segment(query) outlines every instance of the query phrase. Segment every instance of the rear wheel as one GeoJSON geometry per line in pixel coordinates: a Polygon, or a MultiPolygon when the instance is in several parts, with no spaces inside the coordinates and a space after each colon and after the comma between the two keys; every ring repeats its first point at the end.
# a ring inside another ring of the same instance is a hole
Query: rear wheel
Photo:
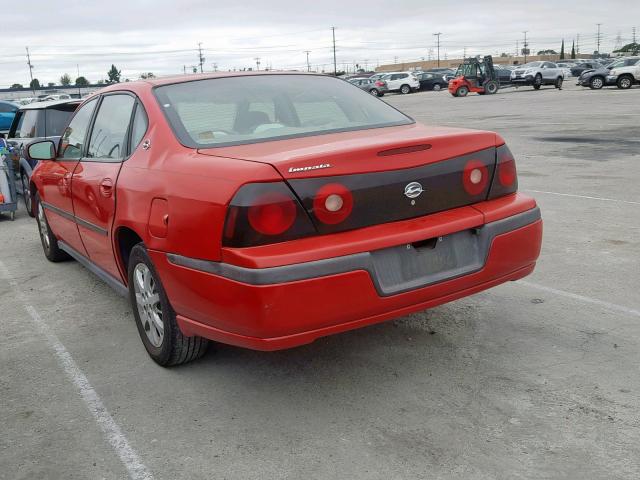
{"type": "Polygon", "coordinates": [[[25,172],[21,172],[21,180],[23,196],[25,207],[29,216],[34,217],[35,215],[33,211],[32,200],[30,189],[30,184],[29,179],[25,172]]]}
{"type": "Polygon", "coordinates": [[[37,212],[37,221],[41,242],[45,256],[50,262],[60,262],[69,258],[65,252],[59,248],[57,239],[51,230],[47,220],[43,206],[38,192],[35,199],[37,212]]]}
{"type": "Polygon", "coordinates": [[[539,90],[541,88],[542,84],[542,76],[539,74],[537,74],[534,79],[533,87],[535,90],[539,90]]]}
{"type": "Polygon", "coordinates": [[[411,92],[411,89],[409,85],[402,85],[400,89],[400,92],[403,94],[407,94],[411,92]]]}
{"type": "Polygon", "coordinates": [[[140,337],[148,353],[155,362],[162,366],[170,366],[185,363],[199,358],[206,352],[208,345],[208,340],[198,336],[188,337],[182,334],[176,322],[176,315],[172,308],[152,262],[143,244],[139,243],[131,251],[128,264],[128,278],[130,299],[140,337]]]}
{"type": "Polygon", "coordinates": [[[602,89],[604,85],[604,80],[602,77],[596,76],[591,78],[589,85],[591,89],[602,89]]]}
{"type": "Polygon", "coordinates": [[[630,89],[632,86],[634,81],[632,77],[628,75],[624,75],[620,77],[619,77],[617,81],[617,87],[621,89],[630,89]]]}
{"type": "Polygon", "coordinates": [[[490,80],[492,81],[487,82],[484,87],[486,94],[490,94],[489,95],[497,93],[497,92],[499,88],[498,84],[496,81],[490,80]]]}
{"type": "Polygon", "coordinates": [[[379,91],[377,89],[373,88],[369,90],[369,93],[374,96],[380,96],[379,91]]]}
{"type": "Polygon", "coordinates": [[[561,90],[562,88],[563,83],[563,79],[562,77],[558,77],[556,80],[555,84],[555,88],[561,90]]]}
{"type": "Polygon", "coordinates": [[[469,91],[468,87],[464,86],[462,86],[458,88],[456,92],[456,96],[461,97],[466,97],[469,92],[469,91]]]}
{"type": "Polygon", "coordinates": [[[433,91],[440,91],[442,87],[441,86],[441,85],[437,83],[433,85],[433,91]]]}

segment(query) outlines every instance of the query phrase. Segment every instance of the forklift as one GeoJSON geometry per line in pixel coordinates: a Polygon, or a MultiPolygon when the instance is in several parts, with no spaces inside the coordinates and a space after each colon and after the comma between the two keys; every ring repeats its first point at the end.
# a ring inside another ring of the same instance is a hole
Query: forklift
{"type": "Polygon", "coordinates": [[[484,57],[482,62],[477,58],[467,58],[459,66],[456,73],[456,77],[449,82],[448,91],[455,97],[465,97],[470,92],[474,92],[481,95],[488,94],[495,94],[499,88],[499,82],[494,68],[492,56],[489,55],[484,57]]]}

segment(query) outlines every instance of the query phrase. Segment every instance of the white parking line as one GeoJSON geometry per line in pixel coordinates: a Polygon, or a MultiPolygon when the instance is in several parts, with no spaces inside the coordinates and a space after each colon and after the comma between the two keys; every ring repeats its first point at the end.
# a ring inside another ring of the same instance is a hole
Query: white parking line
{"type": "Polygon", "coordinates": [[[572,197],[586,199],[597,200],[611,202],[615,202],[636,205],[640,205],[640,202],[629,201],[627,200],[614,199],[602,197],[587,196],[583,195],[563,193],[544,191],[527,189],[522,191],[536,193],[547,194],[561,196],[572,197]]]}
{"type": "Polygon", "coordinates": [[[61,366],[69,378],[77,388],[80,395],[92,415],[128,472],[130,479],[135,480],[152,480],[153,476],[148,469],[142,462],[122,431],[107,410],[99,396],[73,358],[55,334],[33,306],[29,304],[26,298],[11,275],[5,264],[0,260],[0,272],[14,290],[15,295],[20,301],[27,312],[40,331],[44,336],[53,350],[61,366]]]}
{"type": "Polygon", "coordinates": [[[516,283],[557,295],[562,296],[576,300],[605,307],[609,309],[619,311],[634,316],[640,317],[640,310],[633,309],[628,307],[608,302],[590,297],[569,292],[526,281],[522,280],[516,281],[516,283]]]}

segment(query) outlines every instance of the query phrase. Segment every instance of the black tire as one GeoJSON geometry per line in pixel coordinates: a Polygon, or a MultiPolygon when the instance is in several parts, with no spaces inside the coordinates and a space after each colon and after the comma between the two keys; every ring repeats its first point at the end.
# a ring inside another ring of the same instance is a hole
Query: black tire
{"type": "Polygon", "coordinates": [[[604,78],[599,76],[595,76],[591,78],[589,83],[589,87],[594,90],[602,89],[604,85],[604,78]]]}
{"type": "Polygon", "coordinates": [[[39,193],[36,193],[35,200],[35,209],[36,207],[38,221],[37,222],[41,242],[45,256],[48,260],[55,263],[63,261],[69,258],[68,254],[59,248],[57,239],[51,230],[47,220],[44,208],[41,204],[39,193]]]}
{"type": "Polygon", "coordinates": [[[539,74],[537,74],[534,79],[533,87],[535,90],[539,90],[541,88],[542,84],[542,76],[539,74]]]}
{"type": "Polygon", "coordinates": [[[140,337],[150,357],[161,366],[167,367],[181,364],[192,361],[201,357],[205,354],[209,344],[208,340],[198,336],[188,337],[182,334],[176,322],[176,315],[169,302],[168,298],[153,264],[143,244],[140,243],[133,247],[129,257],[128,268],[129,297],[140,337]],[[157,346],[153,344],[147,332],[151,327],[150,322],[142,320],[139,307],[136,297],[136,269],[139,265],[151,274],[151,281],[159,299],[154,308],[160,311],[163,328],[162,338],[157,346]]]}
{"type": "Polygon", "coordinates": [[[497,93],[499,86],[498,82],[491,80],[485,84],[484,89],[486,94],[491,95],[497,93]]]}
{"type": "Polygon", "coordinates": [[[411,93],[411,88],[410,86],[405,84],[400,87],[400,93],[404,94],[408,94],[411,93]]]}
{"type": "Polygon", "coordinates": [[[558,77],[556,80],[555,84],[555,88],[559,90],[563,89],[562,88],[563,83],[563,79],[562,77],[558,77]]]}
{"type": "Polygon", "coordinates": [[[436,83],[435,85],[434,83],[432,90],[435,91],[439,91],[443,88],[442,87],[440,84],[436,83]]]}
{"type": "Polygon", "coordinates": [[[628,75],[623,75],[618,78],[616,83],[618,88],[621,89],[629,89],[633,86],[634,82],[634,78],[632,76],[628,75]]]}
{"type": "Polygon", "coordinates": [[[21,180],[23,195],[23,199],[25,204],[25,208],[29,216],[33,218],[35,215],[33,208],[33,204],[30,189],[30,180],[24,171],[21,174],[21,180]]]}
{"type": "Polygon", "coordinates": [[[374,96],[380,96],[380,95],[379,91],[375,88],[373,88],[369,90],[369,93],[374,96]]]}
{"type": "Polygon", "coordinates": [[[468,95],[469,91],[468,87],[464,86],[462,86],[458,88],[455,95],[459,97],[465,97],[468,95]]]}

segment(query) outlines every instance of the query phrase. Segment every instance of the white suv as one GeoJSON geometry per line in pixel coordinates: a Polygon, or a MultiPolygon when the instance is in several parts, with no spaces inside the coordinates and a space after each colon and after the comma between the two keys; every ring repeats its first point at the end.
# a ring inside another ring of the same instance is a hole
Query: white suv
{"type": "Polygon", "coordinates": [[[387,83],[388,91],[393,92],[395,91],[403,94],[407,94],[419,90],[420,86],[418,78],[411,72],[390,72],[381,78],[387,83]]]}
{"type": "Polygon", "coordinates": [[[636,83],[640,83],[640,61],[634,65],[628,66],[614,67],[609,73],[607,77],[607,82],[614,83],[621,89],[629,89],[636,83]]]}

